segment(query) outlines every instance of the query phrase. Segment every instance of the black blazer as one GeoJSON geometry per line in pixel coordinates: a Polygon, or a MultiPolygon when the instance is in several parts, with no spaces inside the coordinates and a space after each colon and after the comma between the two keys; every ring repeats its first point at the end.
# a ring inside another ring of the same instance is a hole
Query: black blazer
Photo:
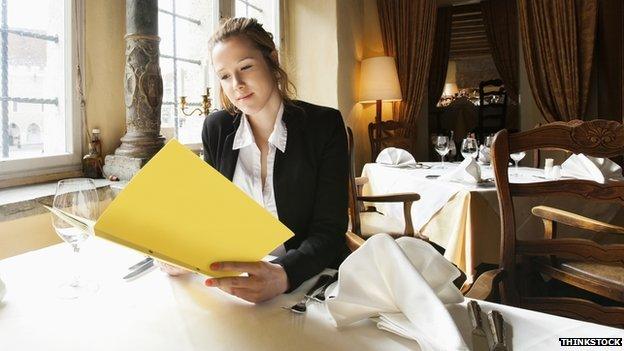
{"type": "MultiPolygon", "coordinates": [[[[285,104],[282,118],[287,128],[287,144],[284,154],[278,149],[276,153],[273,174],[273,181],[276,204],[279,220],[294,232],[295,236],[285,242],[286,255],[273,261],[283,266],[289,280],[289,291],[295,289],[304,281],[317,274],[327,267],[336,267],[342,260],[348,251],[345,241],[348,219],[348,163],[347,140],[344,124],[340,112],[334,109],[315,105],[300,101],[293,101],[293,104],[285,104]]],[[[241,119],[240,113],[234,116],[225,111],[211,113],[205,120],[202,135],[205,161],[226,177],[232,181],[238,156],[238,150],[232,150],[233,140],[241,119]]]]}

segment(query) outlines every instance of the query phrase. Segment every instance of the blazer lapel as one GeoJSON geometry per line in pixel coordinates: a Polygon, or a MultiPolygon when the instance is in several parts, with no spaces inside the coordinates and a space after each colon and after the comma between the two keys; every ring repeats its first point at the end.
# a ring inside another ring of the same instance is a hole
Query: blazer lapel
{"type": "Polygon", "coordinates": [[[285,154],[278,150],[276,152],[273,174],[273,182],[276,205],[280,219],[285,210],[290,208],[288,202],[290,189],[290,185],[294,184],[293,179],[288,175],[292,173],[293,162],[298,162],[297,158],[302,156],[302,147],[303,137],[301,134],[303,130],[303,120],[305,111],[297,106],[285,104],[283,118],[287,131],[287,138],[285,154]]]}
{"type": "Polygon", "coordinates": [[[232,148],[235,135],[239,125],[241,117],[240,113],[235,116],[230,133],[226,136],[222,152],[222,156],[219,167],[219,171],[227,178],[231,181],[233,178],[238,157],[239,150],[233,150],[232,148]]]}

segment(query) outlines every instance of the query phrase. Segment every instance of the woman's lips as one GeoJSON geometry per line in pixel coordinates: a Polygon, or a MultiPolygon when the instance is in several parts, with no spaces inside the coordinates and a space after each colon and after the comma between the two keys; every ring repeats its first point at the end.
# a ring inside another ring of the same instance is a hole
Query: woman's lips
{"type": "Polygon", "coordinates": [[[252,96],[254,94],[252,93],[248,93],[250,94],[237,98],[238,102],[239,101],[246,99],[252,96]]]}

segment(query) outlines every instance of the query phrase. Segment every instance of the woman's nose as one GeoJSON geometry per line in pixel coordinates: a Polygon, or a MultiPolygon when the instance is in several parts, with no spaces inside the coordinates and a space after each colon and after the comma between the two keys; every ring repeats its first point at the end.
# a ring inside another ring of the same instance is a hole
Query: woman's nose
{"type": "Polygon", "coordinates": [[[245,85],[244,81],[243,80],[240,75],[236,74],[233,75],[234,83],[234,88],[237,90],[242,89],[245,85]]]}

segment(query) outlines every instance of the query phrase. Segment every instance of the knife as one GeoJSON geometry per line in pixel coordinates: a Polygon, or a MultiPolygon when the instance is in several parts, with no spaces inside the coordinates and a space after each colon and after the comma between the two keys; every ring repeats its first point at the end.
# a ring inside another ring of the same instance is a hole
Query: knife
{"type": "Polygon", "coordinates": [[[492,333],[493,345],[491,351],[507,351],[508,349],[505,343],[505,336],[504,321],[502,316],[500,312],[494,310],[488,313],[488,321],[490,329],[492,333]]]}
{"type": "Polygon", "coordinates": [[[472,342],[473,346],[472,350],[477,351],[490,351],[488,342],[486,336],[481,317],[481,310],[477,302],[473,300],[473,301],[468,302],[468,310],[471,322],[473,328],[472,333],[472,342]]]}
{"type": "Polygon", "coordinates": [[[155,267],[153,260],[149,260],[144,263],[144,264],[140,266],[135,270],[123,277],[123,279],[127,281],[140,275],[146,272],[152,268],[155,267]]]}
{"type": "Polygon", "coordinates": [[[153,258],[151,257],[146,257],[145,259],[129,267],[128,270],[133,270],[138,268],[143,265],[148,263],[149,261],[153,261],[153,258]]]}

